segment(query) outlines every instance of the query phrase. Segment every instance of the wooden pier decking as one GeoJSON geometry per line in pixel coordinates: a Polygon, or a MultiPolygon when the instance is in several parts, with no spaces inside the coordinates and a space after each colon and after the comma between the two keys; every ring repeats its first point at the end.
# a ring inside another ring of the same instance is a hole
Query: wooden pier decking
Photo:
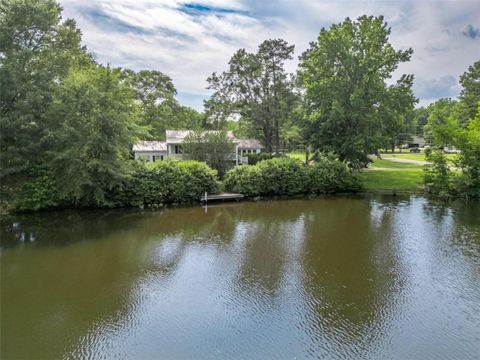
{"type": "Polygon", "coordinates": [[[220,201],[225,201],[234,200],[238,201],[244,198],[244,194],[234,193],[221,193],[217,194],[207,194],[203,195],[200,199],[201,202],[220,201]]]}

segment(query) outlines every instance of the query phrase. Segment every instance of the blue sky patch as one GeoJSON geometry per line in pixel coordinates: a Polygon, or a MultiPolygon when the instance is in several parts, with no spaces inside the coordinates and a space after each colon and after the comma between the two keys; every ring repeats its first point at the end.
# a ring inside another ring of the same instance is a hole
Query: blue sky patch
{"type": "Polygon", "coordinates": [[[237,10],[229,8],[225,8],[215,7],[204,5],[196,3],[185,3],[180,6],[179,10],[190,15],[194,15],[217,14],[240,14],[247,15],[248,13],[244,11],[237,10]]]}
{"type": "Polygon", "coordinates": [[[480,38],[480,28],[478,27],[473,26],[472,24],[468,24],[464,29],[462,32],[463,35],[472,39],[480,38]]]}

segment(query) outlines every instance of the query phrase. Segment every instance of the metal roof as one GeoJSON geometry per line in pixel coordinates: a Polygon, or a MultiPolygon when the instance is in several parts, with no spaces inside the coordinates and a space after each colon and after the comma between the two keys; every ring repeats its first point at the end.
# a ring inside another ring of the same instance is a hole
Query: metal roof
{"type": "MultiPolygon", "coordinates": [[[[178,144],[182,143],[185,137],[186,137],[194,131],[192,130],[166,130],[166,142],[169,143],[178,144]]],[[[227,131],[226,133],[228,138],[235,142],[236,142],[236,140],[234,136],[232,131],[227,131]]],[[[208,131],[204,131],[207,132],[218,133],[221,131],[209,130],[208,131]]]]}
{"type": "MultiPolygon", "coordinates": [[[[167,144],[181,144],[186,136],[193,132],[193,130],[166,130],[166,141],[142,141],[134,145],[133,146],[133,151],[140,152],[159,151],[167,151],[167,144]]],[[[258,140],[254,139],[236,139],[234,136],[232,131],[227,131],[226,133],[228,138],[238,145],[238,148],[243,149],[261,149],[265,147],[258,140]]],[[[221,131],[210,130],[206,132],[217,133],[221,131]]]]}
{"type": "Polygon", "coordinates": [[[238,139],[237,141],[238,145],[238,148],[245,149],[260,149],[265,147],[257,140],[255,139],[238,139]]]}

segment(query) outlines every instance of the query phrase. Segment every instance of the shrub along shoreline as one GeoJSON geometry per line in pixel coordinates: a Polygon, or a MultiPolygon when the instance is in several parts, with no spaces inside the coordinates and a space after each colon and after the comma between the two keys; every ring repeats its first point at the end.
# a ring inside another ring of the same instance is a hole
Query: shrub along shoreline
{"type": "Polygon", "coordinates": [[[40,178],[32,180],[20,189],[15,199],[9,203],[8,210],[15,212],[22,212],[68,208],[110,208],[133,207],[161,207],[166,205],[195,204],[205,192],[215,193],[221,190],[241,193],[248,197],[264,197],[333,194],[337,193],[356,192],[360,189],[360,182],[357,175],[350,171],[345,163],[329,157],[321,157],[312,166],[306,166],[299,160],[288,158],[278,158],[261,161],[254,165],[243,165],[235,167],[226,173],[224,180],[220,181],[217,171],[211,168],[206,163],[191,160],[185,161],[166,160],[153,163],[134,162],[132,171],[124,178],[120,184],[106,190],[104,200],[100,203],[87,199],[62,198],[56,186],[54,175],[46,173],[40,178]]]}

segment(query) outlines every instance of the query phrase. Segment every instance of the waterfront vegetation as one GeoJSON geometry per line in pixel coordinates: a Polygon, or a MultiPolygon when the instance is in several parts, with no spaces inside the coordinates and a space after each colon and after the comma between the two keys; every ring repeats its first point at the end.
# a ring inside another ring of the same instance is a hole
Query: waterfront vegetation
{"type": "Polygon", "coordinates": [[[237,192],[252,196],[262,195],[266,196],[312,194],[329,194],[343,192],[351,192],[358,191],[360,187],[356,174],[350,171],[346,164],[326,156],[320,159],[310,166],[306,166],[296,159],[286,158],[278,158],[262,161],[254,165],[237,167],[231,170],[226,174],[225,181],[225,189],[229,191],[237,192]]]}
{"type": "Polygon", "coordinates": [[[98,63],[82,42],[82,35],[73,19],[62,20],[62,7],[53,0],[7,0],[0,3],[0,111],[0,205],[2,209],[35,210],[63,207],[106,207],[188,202],[198,198],[200,192],[224,189],[242,191],[249,195],[279,195],[332,193],[357,190],[363,184],[351,179],[362,179],[365,189],[417,189],[420,168],[414,164],[396,164],[374,159],[383,151],[405,145],[413,135],[424,135],[434,151],[430,154],[384,154],[396,158],[429,160],[423,182],[430,193],[444,197],[480,197],[480,61],[474,62],[460,78],[461,92],[459,100],[441,99],[425,108],[414,109],[413,75],[400,73],[396,82],[388,82],[400,64],[410,61],[414,49],[395,50],[389,40],[391,30],[382,16],[361,16],[355,20],[348,19],[320,30],[318,37],[302,55],[296,73],[288,73],[284,64],[293,58],[294,46],[281,39],[264,40],[252,54],[241,48],[233,54],[224,73],[214,73],[206,79],[213,94],[205,103],[205,111],[201,113],[181,105],[175,98],[176,90],[171,79],[160,71],[115,68],[98,63]],[[178,129],[233,131],[236,136],[256,137],[264,144],[267,153],[250,156],[251,167],[226,171],[232,166],[227,156],[233,145],[221,138],[204,140],[215,144],[200,144],[193,138],[183,158],[204,161],[214,169],[191,163],[156,165],[152,168],[132,161],[132,144],[147,139],[163,140],[165,128],[178,129]],[[446,155],[436,150],[454,146],[461,151],[460,156],[446,155]],[[206,176],[215,180],[216,186],[208,180],[202,188],[180,181],[198,182],[206,176]],[[297,161],[271,159],[290,157],[297,161]],[[253,179],[244,185],[238,179],[253,179]],[[302,149],[308,150],[308,162],[302,149]],[[258,172],[262,183],[255,177],[258,172]]]}
{"type": "MultiPolygon", "coordinates": [[[[480,201],[463,201],[480,197],[480,61],[475,62],[459,79],[462,90],[458,100],[444,99],[415,110],[414,75],[398,73],[412,57],[413,48],[393,48],[391,30],[382,16],[362,16],[325,27],[300,57],[297,71],[289,73],[285,64],[293,58],[294,46],[281,39],[264,40],[256,49],[235,51],[227,65],[212,63],[224,72],[211,74],[206,81],[211,92],[202,112],[180,105],[172,79],[159,70],[134,70],[102,65],[82,43],[82,33],[73,19],[61,19],[62,9],[56,0],[0,0],[0,359],[8,359],[374,359],[478,359],[480,332],[480,201]],[[132,146],[143,140],[164,140],[165,130],[194,130],[176,147],[174,156],[134,160],[132,146]],[[236,151],[230,132],[237,138],[257,138],[266,151],[248,155],[248,164],[235,165],[236,151]],[[204,193],[241,192],[249,201],[239,203],[198,205],[204,193]],[[429,146],[421,153],[398,152],[423,134],[429,146]],[[460,154],[444,153],[454,146],[460,154]]],[[[244,8],[216,6],[212,1],[168,1],[164,12],[155,11],[159,2],[147,6],[162,27],[162,13],[204,17],[216,28],[221,15],[250,27],[244,8]]],[[[136,6],[102,3],[101,9],[88,2],[76,8],[115,32],[124,29],[133,38],[148,33],[127,19],[136,6]]],[[[195,69],[196,50],[189,59],[174,59],[195,69]]],[[[184,33],[165,29],[156,40],[184,33]]],[[[146,22],[149,35],[160,29],[152,22],[146,22]]],[[[210,32],[194,31],[208,40],[210,32]]],[[[227,35],[217,41],[235,42],[227,35]]],[[[181,17],[171,16],[168,26],[181,17]]]]}

